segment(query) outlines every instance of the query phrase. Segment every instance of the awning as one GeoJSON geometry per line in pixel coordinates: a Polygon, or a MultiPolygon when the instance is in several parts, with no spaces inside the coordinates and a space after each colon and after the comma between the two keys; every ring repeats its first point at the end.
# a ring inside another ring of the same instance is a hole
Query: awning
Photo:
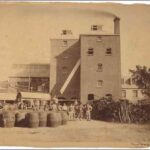
{"type": "MultiPolygon", "coordinates": [[[[38,99],[43,100],[50,100],[50,95],[47,93],[40,93],[26,92],[21,92],[22,96],[22,100],[38,99]]],[[[16,99],[17,93],[0,93],[0,100],[10,100],[15,101],[16,99]]]]}
{"type": "Polygon", "coordinates": [[[0,100],[10,100],[14,101],[16,98],[16,93],[0,93],[0,100]]]}
{"type": "Polygon", "coordinates": [[[22,99],[37,99],[46,100],[50,100],[50,95],[47,93],[38,93],[34,92],[36,93],[30,92],[21,92],[22,96],[22,99]]]}

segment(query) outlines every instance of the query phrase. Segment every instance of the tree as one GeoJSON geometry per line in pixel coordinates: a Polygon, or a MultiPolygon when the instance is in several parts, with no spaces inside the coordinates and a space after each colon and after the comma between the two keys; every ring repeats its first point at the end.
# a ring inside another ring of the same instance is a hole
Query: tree
{"type": "Polygon", "coordinates": [[[148,68],[145,66],[141,66],[137,65],[135,69],[133,70],[130,69],[129,71],[131,72],[132,76],[131,76],[133,81],[138,87],[143,89],[143,94],[145,94],[149,96],[150,96],[150,68],[148,68]]]}

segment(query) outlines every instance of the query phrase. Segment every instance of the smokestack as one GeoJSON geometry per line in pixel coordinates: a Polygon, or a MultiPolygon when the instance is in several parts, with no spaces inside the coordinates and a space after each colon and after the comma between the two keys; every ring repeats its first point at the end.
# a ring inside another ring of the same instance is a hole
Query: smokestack
{"type": "Polygon", "coordinates": [[[114,20],[114,34],[115,34],[119,35],[120,33],[120,18],[119,17],[115,17],[114,20]]]}

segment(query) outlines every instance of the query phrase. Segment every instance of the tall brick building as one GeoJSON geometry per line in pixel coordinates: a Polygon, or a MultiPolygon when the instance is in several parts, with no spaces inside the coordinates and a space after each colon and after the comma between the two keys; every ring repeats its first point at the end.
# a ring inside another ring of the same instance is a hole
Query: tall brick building
{"type": "Polygon", "coordinates": [[[119,18],[114,18],[114,34],[96,34],[95,31],[99,29],[99,26],[95,25],[90,28],[94,31],[93,33],[95,34],[88,34],[80,35],[79,39],[64,38],[58,39],[51,39],[51,61],[50,66],[51,64],[50,77],[50,91],[53,97],[55,96],[59,98],[64,98],[70,100],[74,98],[80,99],[82,103],[86,103],[89,100],[98,99],[107,95],[112,95],[113,99],[118,100],[121,96],[121,71],[120,48],[120,27],[119,18]]]}

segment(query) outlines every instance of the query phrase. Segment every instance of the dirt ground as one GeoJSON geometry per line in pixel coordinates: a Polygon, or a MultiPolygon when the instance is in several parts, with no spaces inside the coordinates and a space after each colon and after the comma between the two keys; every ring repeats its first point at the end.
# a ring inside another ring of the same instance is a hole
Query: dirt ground
{"type": "Polygon", "coordinates": [[[41,128],[37,128],[33,129],[29,128],[16,128],[18,127],[10,128],[0,128],[0,146],[15,146],[38,147],[73,147],[136,147],[134,148],[142,147],[150,147],[150,125],[143,125],[127,124],[111,123],[99,121],[89,121],[83,120],[85,121],[71,121],[66,125],[61,126],[54,128],[47,127],[41,128]]]}

